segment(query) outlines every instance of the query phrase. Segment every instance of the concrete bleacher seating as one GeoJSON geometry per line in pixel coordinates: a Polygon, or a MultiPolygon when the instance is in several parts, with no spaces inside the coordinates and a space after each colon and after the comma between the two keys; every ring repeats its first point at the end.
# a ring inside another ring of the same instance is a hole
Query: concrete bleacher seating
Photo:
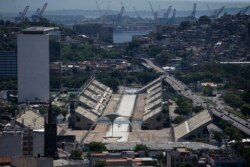
{"type": "Polygon", "coordinates": [[[151,97],[160,92],[162,92],[162,88],[160,87],[150,92],[148,92],[147,96],[148,97],[146,98],[151,97]]]}
{"type": "Polygon", "coordinates": [[[166,76],[163,75],[159,77],[154,80],[143,87],[138,90],[139,94],[140,93],[148,89],[154,85],[162,81],[162,79],[166,76]]]}
{"type": "Polygon", "coordinates": [[[102,95],[106,92],[98,88],[92,84],[91,85],[90,84],[88,88],[93,91],[97,93],[99,94],[97,95],[102,95]]]}
{"type": "Polygon", "coordinates": [[[177,141],[182,139],[186,137],[193,132],[198,129],[206,126],[212,121],[212,117],[211,116],[207,110],[205,110],[201,112],[192,117],[184,122],[180,124],[175,127],[174,128],[175,140],[177,141]]]}
{"type": "Polygon", "coordinates": [[[144,110],[146,111],[142,114],[145,116],[147,115],[147,117],[150,117],[150,113],[151,115],[155,115],[153,114],[155,113],[161,112],[161,106],[160,106],[156,108],[151,110],[152,109],[144,110]]]}
{"type": "Polygon", "coordinates": [[[101,98],[101,96],[99,96],[93,93],[88,90],[85,90],[84,92],[84,96],[85,95],[89,97],[97,102],[99,102],[101,98]]]}
{"type": "Polygon", "coordinates": [[[28,127],[32,129],[39,129],[44,128],[44,117],[41,115],[33,111],[29,110],[27,111],[18,118],[17,118],[16,122],[20,125],[22,125],[26,127],[28,127]]]}
{"type": "Polygon", "coordinates": [[[161,82],[159,82],[157,83],[151,87],[147,89],[147,92],[150,92],[160,87],[161,87],[161,82]]]}
{"type": "Polygon", "coordinates": [[[159,99],[155,101],[146,105],[145,108],[147,110],[154,108],[156,106],[157,106],[161,105],[162,101],[162,99],[159,99]]]}
{"type": "MultiPolygon", "coordinates": [[[[83,84],[87,87],[83,87],[78,97],[78,104],[76,110],[75,109],[77,116],[82,120],[86,120],[87,124],[91,124],[97,120],[102,114],[112,94],[112,90],[107,86],[94,79],[91,79],[88,84],[83,84]]],[[[83,128],[85,128],[88,126],[82,122],[76,123],[83,128]]]]}
{"type": "Polygon", "coordinates": [[[79,115],[83,115],[90,120],[94,122],[98,118],[98,114],[95,112],[93,112],[84,108],[80,106],[79,105],[76,109],[76,113],[81,114],[79,115]]]}
{"type": "Polygon", "coordinates": [[[146,104],[152,103],[154,101],[160,98],[161,98],[162,94],[160,91],[159,93],[158,93],[151,97],[146,99],[146,104]]]}
{"type": "Polygon", "coordinates": [[[162,108],[162,76],[161,76],[144,87],[146,94],[145,104],[143,116],[143,122],[144,122],[150,125],[150,128],[156,128],[157,126],[160,127],[161,125],[160,121],[155,121],[156,117],[157,117],[161,114],[162,108]]]}
{"type": "Polygon", "coordinates": [[[109,91],[111,89],[100,82],[96,80],[95,81],[94,79],[93,84],[97,86],[105,91],[109,91]]]}
{"type": "Polygon", "coordinates": [[[97,103],[95,103],[88,98],[84,96],[80,96],[79,101],[84,104],[88,106],[93,109],[95,108],[96,104],[97,103]]]}
{"type": "Polygon", "coordinates": [[[178,140],[179,139],[182,137],[186,134],[188,134],[187,128],[186,125],[186,121],[180,124],[174,128],[175,138],[176,139],[178,140]]]}
{"type": "Polygon", "coordinates": [[[208,111],[205,110],[205,111],[199,113],[193,117],[188,120],[188,124],[189,124],[190,131],[194,130],[199,127],[207,123],[207,122],[212,120],[211,116],[208,111]]]}

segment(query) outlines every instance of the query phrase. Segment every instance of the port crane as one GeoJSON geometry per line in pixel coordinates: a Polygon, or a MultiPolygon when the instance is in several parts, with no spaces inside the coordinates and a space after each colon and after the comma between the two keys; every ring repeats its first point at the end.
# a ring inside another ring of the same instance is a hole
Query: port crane
{"type": "Polygon", "coordinates": [[[134,6],[133,9],[135,13],[135,15],[139,18],[141,18],[138,12],[134,6]]]}
{"type": "Polygon", "coordinates": [[[176,9],[173,9],[173,13],[171,18],[171,22],[174,23],[175,21],[176,13],[176,9]]]}
{"type": "Polygon", "coordinates": [[[208,4],[206,4],[208,11],[209,14],[211,14],[211,12],[210,8],[208,4]]]}
{"type": "Polygon", "coordinates": [[[210,16],[210,18],[217,19],[222,12],[225,8],[225,6],[222,6],[220,9],[215,11],[213,15],[210,16]]]}
{"type": "Polygon", "coordinates": [[[36,22],[41,19],[44,12],[48,4],[49,3],[45,3],[43,6],[43,7],[40,11],[40,8],[38,8],[35,14],[31,16],[33,22],[36,22]]]}
{"type": "Polygon", "coordinates": [[[41,18],[48,4],[49,3],[45,3],[42,9],[39,14],[39,20],[41,18]]]}
{"type": "Polygon", "coordinates": [[[196,17],[196,8],[197,4],[195,3],[194,2],[193,9],[193,10],[191,14],[191,18],[195,19],[196,17]]]}
{"type": "Polygon", "coordinates": [[[110,3],[110,0],[109,0],[106,8],[106,14],[108,17],[109,13],[110,3]]]}
{"type": "Polygon", "coordinates": [[[25,16],[26,15],[29,8],[28,4],[23,11],[24,12],[19,12],[19,15],[13,19],[15,19],[15,22],[23,21],[25,16]]]}
{"type": "Polygon", "coordinates": [[[102,14],[97,0],[96,1],[95,0],[98,11],[100,17],[102,17],[102,14]]]}
{"type": "Polygon", "coordinates": [[[116,15],[116,22],[117,20],[116,26],[120,26],[123,13],[125,9],[125,8],[122,2],[121,3],[121,8],[120,12],[116,15]]]}
{"type": "Polygon", "coordinates": [[[125,9],[125,8],[122,2],[121,3],[121,9],[119,13],[117,15],[117,20],[121,20],[123,13],[125,9]]]}
{"type": "Polygon", "coordinates": [[[167,10],[164,14],[164,18],[168,18],[171,11],[172,6],[170,5],[167,10]]]}
{"type": "Polygon", "coordinates": [[[242,9],[239,13],[239,14],[244,15],[246,14],[250,7],[250,6],[245,7],[247,8],[242,9]]]}
{"type": "Polygon", "coordinates": [[[154,11],[153,7],[151,3],[152,2],[149,2],[150,8],[152,12],[154,18],[155,24],[157,23],[158,15],[158,13],[160,9],[160,5],[158,6],[158,10],[156,11],[154,11]]]}

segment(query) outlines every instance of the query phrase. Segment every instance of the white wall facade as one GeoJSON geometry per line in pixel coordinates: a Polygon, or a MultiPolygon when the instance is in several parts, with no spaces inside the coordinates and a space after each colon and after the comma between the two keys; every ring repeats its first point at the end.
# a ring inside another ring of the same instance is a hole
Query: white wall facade
{"type": "Polygon", "coordinates": [[[49,36],[42,34],[19,34],[17,38],[17,45],[18,75],[18,102],[21,103],[28,101],[31,102],[48,102],[50,93],[49,80],[49,36]]]}

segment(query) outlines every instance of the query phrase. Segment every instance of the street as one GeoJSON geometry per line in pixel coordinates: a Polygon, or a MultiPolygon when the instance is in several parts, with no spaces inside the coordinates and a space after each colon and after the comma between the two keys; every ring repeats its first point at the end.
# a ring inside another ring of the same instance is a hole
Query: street
{"type": "Polygon", "coordinates": [[[200,96],[192,92],[192,90],[188,88],[185,84],[171,76],[166,72],[162,69],[154,64],[151,60],[147,59],[142,59],[148,62],[146,63],[156,71],[165,74],[165,80],[175,91],[192,100],[194,106],[203,106],[203,107],[208,109],[211,113],[226,121],[227,121],[235,127],[247,134],[250,135],[250,122],[231,113],[225,110],[226,106],[224,106],[225,104],[218,101],[216,101],[217,106],[215,105],[210,104],[205,101],[202,96],[200,96]]]}

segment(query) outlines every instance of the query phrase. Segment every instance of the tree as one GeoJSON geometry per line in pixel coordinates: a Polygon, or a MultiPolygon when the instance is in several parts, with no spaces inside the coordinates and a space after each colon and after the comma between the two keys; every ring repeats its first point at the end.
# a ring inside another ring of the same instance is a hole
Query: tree
{"type": "Polygon", "coordinates": [[[192,109],[193,112],[196,113],[197,113],[203,110],[205,108],[202,106],[194,106],[192,109]]]}
{"type": "Polygon", "coordinates": [[[240,96],[239,96],[235,94],[230,92],[225,92],[227,93],[224,93],[222,97],[223,97],[224,101],[230,106],[234,108],[239,108],[243,103],[243,102],[240,96]]]}
{"type": "Polygon", "coordinates": [[[250,115],[250,104],[243,104],[240,109],[242,113],[242,114],[248,116],[246,115],[250,115]]]}
{"type": "Polygon", "coordinates": [[[225,133],[229,136],[230,140],[235,140],[239,141],[243,138],[242,134],[239,130],[232,126],[228,126],[230,127],[226,127],[224,130],[225,133]]]}
{"type": "Polygon", "coordinates": [[[68,158],[75,160],[81,160],[82,158],[82,151],[77,149],[78,150],[72,150],[70,154],[70,157],[68,158]]]}
{"type": "Polygon", "coordinates": [[[134,151],[138,152],[139,151],[144,151],[146,155],[149,153],[149,149],[146,145],[142,144],[137,144],[134,149],[134,151]]]}
{"type": "Polygon", "coordinates": [[[181,123],[185,120],[183,116],[177,116],[174,120],[173,122],[176,124],[180,124],[181,123]]]}
{"type": "Polygon", "coordinates": [[[182,21],[179,27],[183,30],[190,28],[192,25],[190,21],[184,21],[183,23],[182,21]]]}
{"type": "Polygon", "coordinates": [[[100,142],[90,142],[89,147],[89,151],[92,152],[102,152],[106,150],[106,148],[105,144],[104,144],[100,142]]]}
{"type": "Polygon", "coordinates": [[[166,64],[169,60],[170,59],[174,57],[172,54],[166,51],[163,51],[155,57],[155,61],[160,65],[162,66],[166,65],[166,64]]]}
{"type": "Polygon", "coordinates": [[[168,105],[165,105],[163,108],[162,113],[164,114],[168,114],[169,113],[169,109],[168,105]]]}
{"type": "Polygon", "coordinates": [[[178,106],[175,111],[177,113],[183,115],[187,115],[191,112],[192,106],[192,102],[191,100],[186,98],[187,97],[182,96],[178,96],[176,102],[176,103],[178,106]]]}
{"type": "Polygon", "coordinates": [[[211,23],[211,19],[207,16],[201,16],[198,21],[199,21],[200,24],[210,24],[211,23]]]}

